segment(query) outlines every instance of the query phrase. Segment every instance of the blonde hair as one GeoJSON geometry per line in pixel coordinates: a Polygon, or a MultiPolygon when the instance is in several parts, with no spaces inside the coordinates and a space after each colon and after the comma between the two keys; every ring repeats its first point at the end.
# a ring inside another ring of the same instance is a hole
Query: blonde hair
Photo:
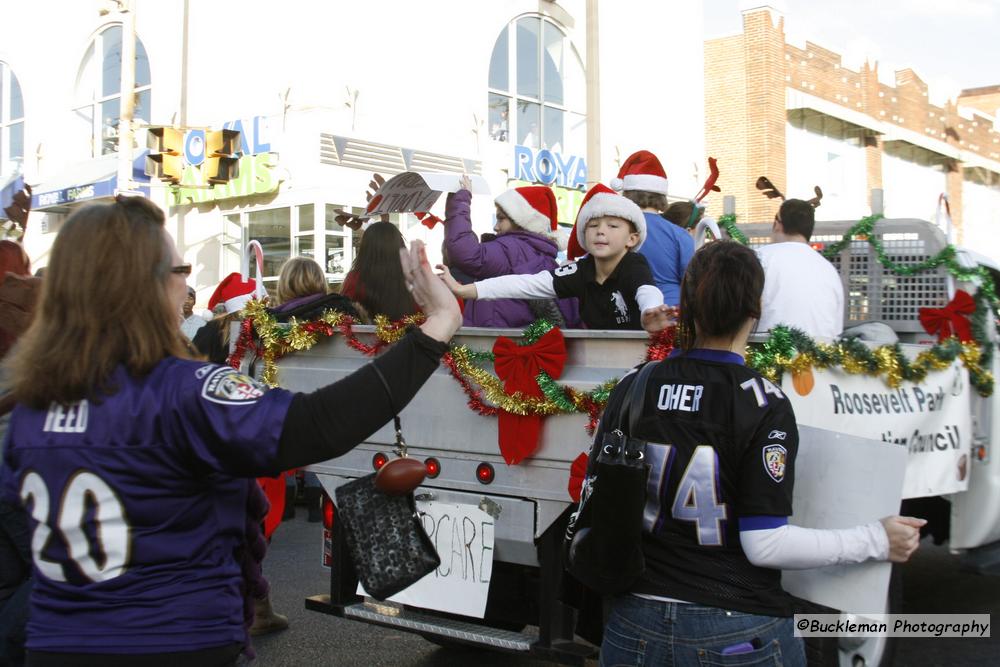
{"type": "Polygon", "coordinates": [[[325,294],[327,290],[327,282],[324,272],[317,262],[310,258],[300,256],[291,258],[285,261],[280,271],[277,289],[277,306],[296,298],[316,294],[325,294]]]}
{"type": "Polygon", "coordinates": [[[167,286],[171,273],[171,255],[164,229],[164,213],[155,205],[143,198],[119,196],[113,203],[88,205],[68,218],[53,244],[36,315],[15,349],[10,365],[12,385],[16,400],[34,408],[43,408],[53,402],[65,404],[115,391],[111,378],[117,367],[124,365],[133,377],[143,376],[165,357],[191,358],[178,325],[178,314],[170,299],[167,286]]]}

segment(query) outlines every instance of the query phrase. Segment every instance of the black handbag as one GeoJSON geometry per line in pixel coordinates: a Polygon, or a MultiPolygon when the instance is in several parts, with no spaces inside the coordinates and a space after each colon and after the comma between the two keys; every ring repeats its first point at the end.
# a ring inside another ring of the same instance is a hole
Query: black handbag
{"type": "Polygon", "coordinates": [[[593,464],[584,484],[578,509],[570,518],[566,538],[568,571],[582,584],[599,593],[613,594],[627,591],[642,574],[645,567],[642,545],[642,530],[648,472],[645,460],[645,441],[631,437],[641,417],[647,380],[659,362],[649,362],[641,368],[623,400],[614,429],[605,431],[593,464]]]}
{"type": "Polygon", "coordinates": [[[336,491],[338,517],[344,522],[347,546],[360,581],[369,595],[379,600],[383,600],[403,590],[440,566],[440,559],[432,543],[417,517],[413,494],[394,496],[383,493],[374,487],[374,473],[341,485],[336,491]]]}
{"type": "MultiPolygon", "coordinates": [[[[368,594],[377,599],[383,600],[405,589],[440,566],[440,557],[417,516],[413,493],[402,495],[388,495],[375,487],[375,474],[373,473],[339,486],[335,492],[338,516],[345,526],[345,540],[359,580],[368,594]]],[[[394,418],[396,434],[397,454],[406,455],[406,444],[402,434],[398,413],[394,418]]],[[[384,377],[375,364],[371,364],[389,395],[392,405],[392,393],[384,377]]]]}

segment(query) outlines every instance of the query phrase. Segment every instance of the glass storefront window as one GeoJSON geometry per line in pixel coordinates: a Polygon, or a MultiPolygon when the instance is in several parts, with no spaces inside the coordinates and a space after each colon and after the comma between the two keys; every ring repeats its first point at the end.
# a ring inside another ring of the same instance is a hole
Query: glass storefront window
{"type": "Polygon", "coordinates": [[[490,135],[491,139],[498,141],[505,142],[509,141],[509,114],[510,98],[506,96],[490,93],[489,96],[489,119],[490,135]]]}
{"type": "Polygon", "coordinates": [[[342,280],[350,268],[351,263],[345,251],[345,236],[329,234],[326,236],[325,253],[325,271],[337,280],[342,280]]]}
{"type": "Polygon", "coordinates": [[[23,101],[21,89],[18,79],[15,74],[5,62],[0,61],[0,174],[6,174],[10,172],[16,163],[23,161],[24,153],[24,124],[23,101]]]}
{"type": "MultiPolygon", "coordinates": [[[[75,115],[81,119],[91,118],[91,123],[86,129],[93,156],[117,151],[118,126],[120,114],[122,29],[120,25],[112,25],[97,35],[87,49],[77,75],[75,115]]],[[[135,48],[136,53],[135,84],[136,104],[133,118],[149,123],[151,118],[151,82],[149,60],[142,41],[137,37],[135,48]]]]}
{"type": "Polygon", "coordinates": [[[315,206],[312,204],[298,206],[298,233],[311,232],[314,230],[314,220],[315,206]]]}
{"type": "Polygon", "coordinates": [[[495,43],[491,57],[488,81],[488,118],[491,139],[498,141],[516,140],[518,144],[533,148],[545,148],[567,154],[582,155],[585,150],[585,78],[582,62],[562,28],[548,17],[529,16],[517,19],[504,27],[495,43]],[[511,111],[511,100],[515,102],[516,113],[511,111]]]}
{"type": "Polygon", "coordinates": [[[505,90],[509,89],[508,36],[508,31],[506,27],[502,31],[495,44],[490,63],[489,78],[489,87],[497,89],[505,90]]]}
{"type": "Polygon", "coordinates": [[[259,241],[263,250],[263,271],[265,283],[276,282],[281,266],[291,255],[291,211],[288,207],[258,211],[247,212],[248,239],[259,241]]]}

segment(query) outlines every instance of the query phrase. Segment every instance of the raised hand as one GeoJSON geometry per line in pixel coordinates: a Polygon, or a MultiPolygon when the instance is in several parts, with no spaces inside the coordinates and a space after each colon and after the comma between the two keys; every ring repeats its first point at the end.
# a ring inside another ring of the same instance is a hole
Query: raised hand
{"type": "Polygon", "coordinates": [[[441,280],[454,295],[464,299],[474,299],[478,296],[475,284],[463,285],[455,280],[447,266],[438,264],[435,268],[442,273],[437,274],[441,280]]]}
{"type": "Polygon", "coordinates": [[[642,328],[649,333],[656,333],[676,324],[676,309],[665,305],[649,308],[642,312],[641,319],[642,328]]]}

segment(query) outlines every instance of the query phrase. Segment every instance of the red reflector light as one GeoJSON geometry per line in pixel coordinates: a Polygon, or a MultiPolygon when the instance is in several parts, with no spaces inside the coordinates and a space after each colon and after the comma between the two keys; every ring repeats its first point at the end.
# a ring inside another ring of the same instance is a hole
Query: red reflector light
{"type": "Polygon", "coordinates": [[[424,463],[426,467],[427,472],[427,476],[431,478],[436,478],[440,473],[440,464],[438,460],[432,457],[426,459],[424,463]]]}
{"type": "Polygon", "coordinates": [[[483,484],[489,484],[494,480],[495,472],[493,467],[490,463],[483,462],[478,465],[476,471],[476,476],[479,482],[483,484]]]}
{"type": "Polygon", "coordinates": [[[383,453],[377,453],[373,456],[372,461],[373,469],[377,471],[381,469],[388,461],[388,457],[383,453]]]}
{"type": "Polygon", "coordinates": [[[330,497],[325,494],[324,493],[322,505],[322,519],[324,528],[328,530],[332,530],[335,516],[335,507],[330,497]]]}

